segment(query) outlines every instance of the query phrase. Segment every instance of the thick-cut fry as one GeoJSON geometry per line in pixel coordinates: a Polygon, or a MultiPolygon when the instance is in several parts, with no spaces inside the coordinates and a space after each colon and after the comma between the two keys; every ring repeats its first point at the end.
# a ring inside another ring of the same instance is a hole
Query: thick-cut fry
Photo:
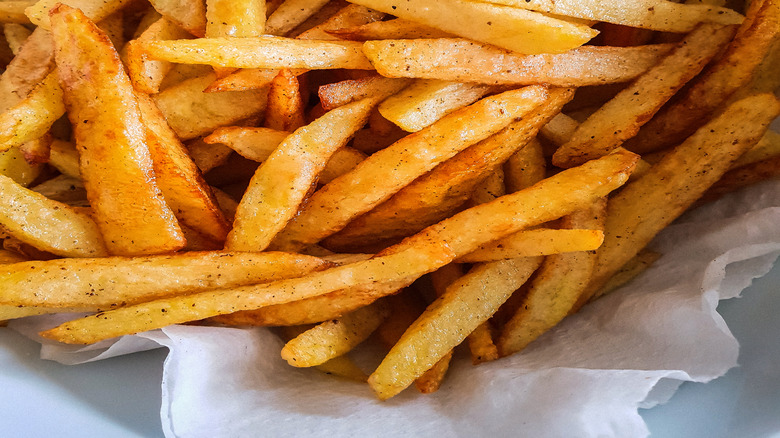
{"type": "Polygon", "coordinates": [[[25,1],[27,0],[17,1],[13,0],[11,1],[6,1],[0,2],[0,23],[18,23],[25,24],[30,22],[29,18],[25,15],[25,9],[36,3],[33,1],[25,1]]]}
{"type": "Polygon", "coordinates": [[[459,344],[478,326],[489,319],[506,299],[529,278],[543,260],[537,257],[508,260],[478,265],[448,288],[444,295],[431,304],[426,310],[404,334],[369,378],[369,385],[380,399],[387,399],[399,393],[443,357],[446,353],[459,344]],[[453,325],[451,321],[459,321],[453,325]]]}
{"type": "Polygon", "coordinates": [[[300,276],[332,265],[319,258],[297,254],[275,253],[236,253],[215,251],[211,252],[189,252],[173,255],[137,257],[130,258],[112,257],[77,259],[60,259],[45,261],[33,261],[0,266],[0,305],[18,304],[23,306],[57,308],[81,308],[95,310],[103,310],[166,296],[172,296],[220,287],[230,287],[263,283],[300,276]]]}
{"type": "Polygon", "coordinates": [[[264,110],[267,98],[267,90],[252,90],[231,92],[207,93],[203,91],[215,79],[214,73],[190,79],[166,89],[153,97],[158,107],[164,115],[170,126],[182,140],[190,139],[213,132],[218,127],[234,124],[239,121],[260,113],[264,110]]]}
{"type": "MultiPolygon", "coordinates": [[[[95,22],[99,22],[130,3],[130,0],[104,0],[100,1],[82,0],[68,0],[65,4],[70,7],[78,9],[91,20],[95,22]]],[[[39,0],[32,6],[26,9],[26,14],[32,23],[43,29],[50,29],[49,16],[56,5],[63,3],[61,0],[39,0]]]]}
{"type": "Polygon", "coordinates": [[[277,234],[297,212],[299,206],[322,170],[334,152],[345,145],[356,131],[365,124],[370,110],[376,104],[376,100],[366,99],[333,110],[287,137],[262,164],[254,175],[239,205],[232,230],[228,236],[225,249],[240,251],[260,251],[266,248],[277,234]],[[286,190],[279,190],[280,185],[284,186],[286,190]]]}
{"type": "Polygon", "coordinates": [[[97,222],[109,251],[116,255],[139,255],[177,250],[185,245],[185,241],[174,215],[166,204],[155,182],[149,150],[145,143],[145,132],[130,82],[121,65],[118,55],[106,37],[80,11],[64,6],[59,6],[52,10],[51,18],[57,68],[69,117],[74,127],[76,143],[80,153],[80,170],[97,222]]]}
{"type": "Polygon", "coordinates": [[[373,66],[368,61],[362,51],[362,43],[347,41],[326,41],[293,39],[277,37],[256,37],[252,38],[203,38],[192,40],[146,41],[140,42],[143,52],[152,59],[189,64],[207,64],[215,67],[260,68],[321,69],[348,69],[373,70],[373,66]]]}
{"type": "Polygon", "coordinates": [[[596,250],[603,242],[603,232],[598,229],[558,229],[541,228],[521,231],[482,246],[477,250],[458,259],[461,263],[470,263],[490,261],[521,257],[529,257],[558,254],[579,251],[589,251],[596,250]]]}
{"type": "Polygon", "coordinates": [[[24,154],[20,148],[14,148],[0,153],[0,174],[4,175],[9,177],[19,184],[25,187],[29,186],[41,173],[41,166],[36,164],[30,164],[25,158],[24,154]]]}
{"type": "Polygon", "coordinates": [[[42,195],[24,188],[8,177],[0,174],[0,201],[3,205],[0,209],[0,226],[5,232],[38,249],[62,256],[71,257],[91,257],[108,255],[98,225],[87,215],[79,212],[60,202],[49,200],[42,195]]]}
{"type": "Polygon", "coordinates": [[[449,38],[455,36],[447,32],[412,21],[401,19],[394,19],[385,21],[378,21],[357,26],[337,29],[328,31],[329,34],[335,35],[342,39],[358,41],[393,39],[441,38],[449,38]]]}
{"type": "Polygon", "coordinates": [[[384,251],[371,259],[322,271],[299,278],[250,287],[221,289],[129,306],[69,322],[41,334],[46,337],[68,343],[91,343],[108,338],[244,310],[248,310],[320,296],[350,287],[367,287],[383,284],[374,300],[405,286],[426,273],[437,269],[474,250],[480,245],[520,230],[543,223],[585,207],[625,183],[638,158],[635,154],[620,150],[602,158],[562,172],[527,189],[463,211],[384,251]],[[478,222],[482,222],[482,226],[474,226],[478,222]]]}
{"type": "Polygon", "coordinates": [[[504,164],[505,185],[508,193],[513,193],[528,187],[540,181],[546,177],[547,173],[547,163],[545,159],[541,143],[536,139],[532,139],[527,145],[513,153],[504,164]]]}
{"type": "Polygon", "coordinates": [[[477,84],[430,80],[417,80],[400,92],[384,100],[377,109],[386,118],[408,132],[416,132],[430,125],[448,113],[471,104],[485,95],[493,89],[489,86],[477,84]]]}
{"type": "Polygon", "coordinates": [[[209,144],[204,142],[203,139],[197,139],[188,143],[186,147],[192,160],[201,171],[204,174],[215,168],[226,164],[233,152],[231,148],[219,143],[213,143],[209,144]]]}
{"type": "Polygon", "coordinates": [[[269,16],[266,25],[266,33],[272,35],[284,36],[316,12],[326,4],[329,0],[286,0],[269,16]]]}
{"type": "Polygon", "coordinates": [[[752,76],[772,47],[773,41],[777,40],[780,33],[780,2],[773,0],[764,0],[758,8],[751,8],[745,22],[723,54],[697,77],[684,92],[671,103],[659,111],[654,118],[644,125],[637,135],[625,143],[625,147],[639,153],[645,153],[676,145],[692,133],[717,111],[726,100],[738,90],[748,84],[752,76]]]}
{"type": "Polygon", "coordinates": [[[358,79],[341,81],[325,85],[318,88],[318,95],[323,109],[329,110],[345,104],[371,96],[390,96],[398,92],[410,83],[409,79],[393,78],[387,78],[379,76],[369,76],[367,77],[358,79]]]}
{"type": "Polygon", "coordinates": [[[501,130],[514,120],[533,110],[548,96],[544,87],[528,87],[484,99],[468,107],[452,113],[425,129],[402,139],[391,146],[373,154],[351,171],[322,188],[311,197],[299,213],[276,239],[272,247],[282,249],[300,248],[317,242],[341,229],[351,220],[389,198],[415,179],[469,146],[501,130]]]}
{"type": "Polygon", "coordinates": [[[45,196],[49,199],[61,202],[73,206],[88,207],[88,202],[86,196],[86,192],[80,179],[70,177],[66,175],[59,175],[59,176],[48,180],[31,188],[32,190],[45,196]]]}
{"type": "Polygon", "coordinates": [[[204,180],[200,172],[175,134],[165,121],[164,117],[150,97],[142,94],[137,94],[141,118],[147,130],[146,140],[149,148],[157,181],[166,202],[171,208],[178,219],[185,225],[218,243],[224,242],[230,227],[219,207],[210,188],[204,180]]]}
{"type": "Polygon", "coordinates": [[[727,172],[714,184],[709,188],[698,202],[699,204],[711,201],[719,198],[725,194],[735,191],[746,186],[771,179],[777,179],[780,175],[780,156],[775,156],[732,169],[727,172]]]}
{"type": "Polygon", "coordinates": [[[591,20],[601,21],[629,26],[668,32],[688,32],[700,22],[712,22],[727,25],[740,23],[743,17],[732,9],[701,4],[697,5],[676,3],[672,1],[662,0],[635,0],[628,2],[620,2],[618,6],[613,3],[600,0],[485,0],[486,2],[560,15],[591,20]]]}
{"type": "Polygon", "coordinates": [[[43,29],[36,29],[25,42],[17,54],[6,67],[0,78],[0,111],[6,111],[27,96],[31,90],[39,84],[50,72],[54,64],[52,39],[50,33],[43,29]]]}
{"type": "Polygon", "coordinates": [[[393,241],[412,234],[443,219],[469,200],[474,187],[485,175],[519,149],[523,148],[533,136],[536,130],[571,99],[574,90],[554,89],[549,91],[549,98],[534,112],[513,123],[502,131],[462,151],[400,190],[389,199],[363,215],[351,221],[344,229],[325,240],[326,246],[337,249],[352,249],[373,245],[386,240],[393,241]]]}
{"type": "Polygon", "coordinates": [[[569,141],[557,149],[551,162],[558,167],[569,167],[580,164],[584,161],[604,155],[635,135],[643,124],[653,116],[668,99],[704,68],[707,62],[721,50],[732,38],[736,30],[732,27],[723,27],[712,25],[702,25],[686,36],[674,51],[595,112],[576,129],[569,141]]]}
{"type": "MultiPolygon", "coordinates": [[[[522,350],[529,344],[558,323],[569,314],[591,278],[596,260],[595,252],[577,252],[547,256],[535,277],[516,313],[503,327],[497,343],[502,356],[506,356],[522,350]]],[[[572,213],[563,219],[561,225],[563,229],[582,228],[586,227],[596,230],[603,229],[605,217],[606,199],[601,199],[588,208],[572,213]]]]}
{"type": "Polygon", "coordinates": [[[571,117],[563,113],[559,113],[540,129],[540,135],[545,139],[557,146],[559,146],[569,141],[579,125],[579,123],[571,117]]]}
{"type": "Polygon", "coordinates": [[[394,40],[368,41],[364,43],[364,52],[376,70],[383,76],[421,78],[490,84],[511,84],[518,85],[544,83],[549,85],[569,87],[625,82],[639,76],[670,51],[673,45],[662,44],[632,47],[617,47],[585,46],[562,53],[550,54],[524,55],[463,39],[430,39],[426,40],[394,40]]]}
{"type": "Polygon", "coordinates": [[[769,124],[780,112],[780,104],[773,95],[763,94],[741,100],[729,106],[723,113],[700,128],[696,133],[670,152],[641,178],[628,185],[618,194],[609,200],[604,243],[598,251],[598,261],[588,292],[599,289],[608,279],[633,257],[662,229],[682,213],[727,171],[733,161],[759,141],[769,124]]]}
{"type": "Polygon", "coordinates": [[[420,0],[413,2],[399,2],[392,0],[351,0],[349,1],[396,16],[437,28],[450,33],[524,54],[551,53],[559,53],[582,45],[595,36],[598,32],[582,24],[576,24],[538,13],[514,8],[462,0],[420,0]]]}
{"type": "Polygon", "coordinates": [[[27,38],[29,38],[32,33],[28,28],[20,24],[12,23],[3,25],[3,34],[13,55],[17,55],[27,38]]]}
{"type": "Polygon", "coordinates": [[[329,360],[347,353],[370,336],[387,316],[389,308],[381,301],[359,309],[335,320],[324,322],[306,331],[287,343],[281,351],[281,356],[291,365],[297,367],[307,367],[319,365],[329,360]]]}
{"type": "Polygon", "coordinates": [[[652,265],[657,259],[661,257],[661,254],[647,249],[643,249],[635,256],[625,264],[598,290],[592,294],[581,294],[575,306],[571,309],[570,313],[575,313],[584,305],[589,301],[611,292],[632,280],[652,265]]]}
{"type": "Polygon", "coordinates": [[[286,69],[282,69],[276,77],[271,81],[269,91],[264,123],[266,127],[277,130],[284,131],[292,131],[304,125],[305,124],[304,105],[304,99],[301,92],[299,82],[296,76],[286,69]]]}
{"type": "Polygon", "coordinates": [[[187,38],[191,35],[178,25],[165,18],[161,18],[152,24],[137,38],[129,42],[125,47],[123,56],[128,74],[136,90],[150,94],[159,92],[161,84],[166,75],[173,68],[173,64],[163,61],[148,60],[142,52],[139,41],[150,40],[174,40],[187,38]]]}

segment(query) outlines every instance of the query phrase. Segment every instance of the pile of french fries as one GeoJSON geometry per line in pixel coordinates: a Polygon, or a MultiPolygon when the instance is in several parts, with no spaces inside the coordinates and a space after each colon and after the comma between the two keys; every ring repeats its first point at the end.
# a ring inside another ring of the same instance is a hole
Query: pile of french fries
{"type": "Polygon", "coordinates": [[[591,0],[284,0],[41,0],[0,2],[3,32],[0,88],[0,225],[4,234],[0,275],[0,320],[52,313],[82,313],[40,335],[64,343],[85,344],[176,324],[275,327],[286,343],[280,354],[289,364],[365,381],[381,400],[390,398],[413,384],[424,394],[438,389],[456,347],[463,344],[476,364],[516,353],[584,305],[634,278],[661,256],[645,248],[657,233],[691,207],[748,184],[780,175],[780,136],[766,129],[780,113],[776,92],[780,83],[780,0],[754,0],[749,2],[638,0],[615,2],[591,0]],[[350,359],[350,352],[366,341],[382,344],[387,354],[370,376],[350,359]]]}

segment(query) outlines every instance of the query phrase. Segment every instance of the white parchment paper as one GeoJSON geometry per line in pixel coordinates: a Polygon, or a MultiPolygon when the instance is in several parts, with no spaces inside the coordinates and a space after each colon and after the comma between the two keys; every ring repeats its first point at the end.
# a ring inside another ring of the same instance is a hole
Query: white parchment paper
{"type": "MultiPolygon", "coordinates": [[[[780,251],[780,182],[767,182],[690,213],[659,235],[651,246],[664,254],[653,267],[625,287],[583,309],[517,355],[475,367],[467,360],[456,360],[445,383],[437,393],[423,396],[410,389],[385,403],[376,400],[365,385],[288,367],[279,357],[280,341],[266,330],[177,326],[125,338],[113,344],[79,348],[43,344],[42,357],[74,364],[161,345],[169,348],[162,384],[162,426],[167,437],[388,436],[440,437],[444,436],[645,437],[648,431],[636,409],[668,400],[682,381],[705,382],[720,376],[737,363],[738,344],[715,309],[719,300],[735,297],[754,279],[769,271],[780,251]]],[[[42,327],[55,324],[46,318],[29,318],[12,323],[12,327],[31,336],[42,327]]]]}

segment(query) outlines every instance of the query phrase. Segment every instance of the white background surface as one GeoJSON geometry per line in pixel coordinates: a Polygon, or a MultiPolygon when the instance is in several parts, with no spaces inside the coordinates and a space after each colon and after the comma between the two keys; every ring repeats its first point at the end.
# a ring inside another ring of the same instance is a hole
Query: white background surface
{"type": "MultiPolygon", "coordinates": [[[[160,383],[166,351],[162,349],[76,366],[65,366],[38,358],[38,345],[7,329],[0,329],[0,385],[3,389],[0,398],[1,436],[49,437],[162,437],[159,419],[160,397],[160,383]]],[[[780,263],[774,269],[743,292],[743,298],[720,302],[719,310],[741,344],[740,367],[731,370],[723,377],[707,384],[685,383],[668,404],[640,412],[648,423],[653,438],[678,437],[696,438],[743,437],[759,438],[780,436],[780,263]]]]}

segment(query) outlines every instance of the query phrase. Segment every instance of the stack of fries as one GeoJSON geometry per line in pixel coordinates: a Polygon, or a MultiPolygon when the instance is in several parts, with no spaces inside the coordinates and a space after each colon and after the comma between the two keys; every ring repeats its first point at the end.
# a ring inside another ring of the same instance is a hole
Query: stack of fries
{"type": "Polygon", "coordinates": [[[588,0],[285,0],[72,0],[0,3],[4,34],[0,99],[0,225],[4,233],[0,279],[0,320],[60,312],[88,313],[40,334],[65,343],[82,344],[182,323],[227,326],[272,326],[287,342],[280,354],[290,364],[366,381],[380,399],[390,398],[413,384],[423,393],[436,391],[445,375],[455,347],[465,342],[475,364],[517,353],[582,306],[635,277],[660,256],[644,248],[658,232],[691,207],[748,184],[780,175],[780,136],[766,129],[780,112],[775,92],[780,84],[780,0],[754,0],[749,2],[638,0],[615,2],[588,0]],[[367,376],[348,354],[365,341],[376,341],[387,349],[381,364],[367,376]]]}

